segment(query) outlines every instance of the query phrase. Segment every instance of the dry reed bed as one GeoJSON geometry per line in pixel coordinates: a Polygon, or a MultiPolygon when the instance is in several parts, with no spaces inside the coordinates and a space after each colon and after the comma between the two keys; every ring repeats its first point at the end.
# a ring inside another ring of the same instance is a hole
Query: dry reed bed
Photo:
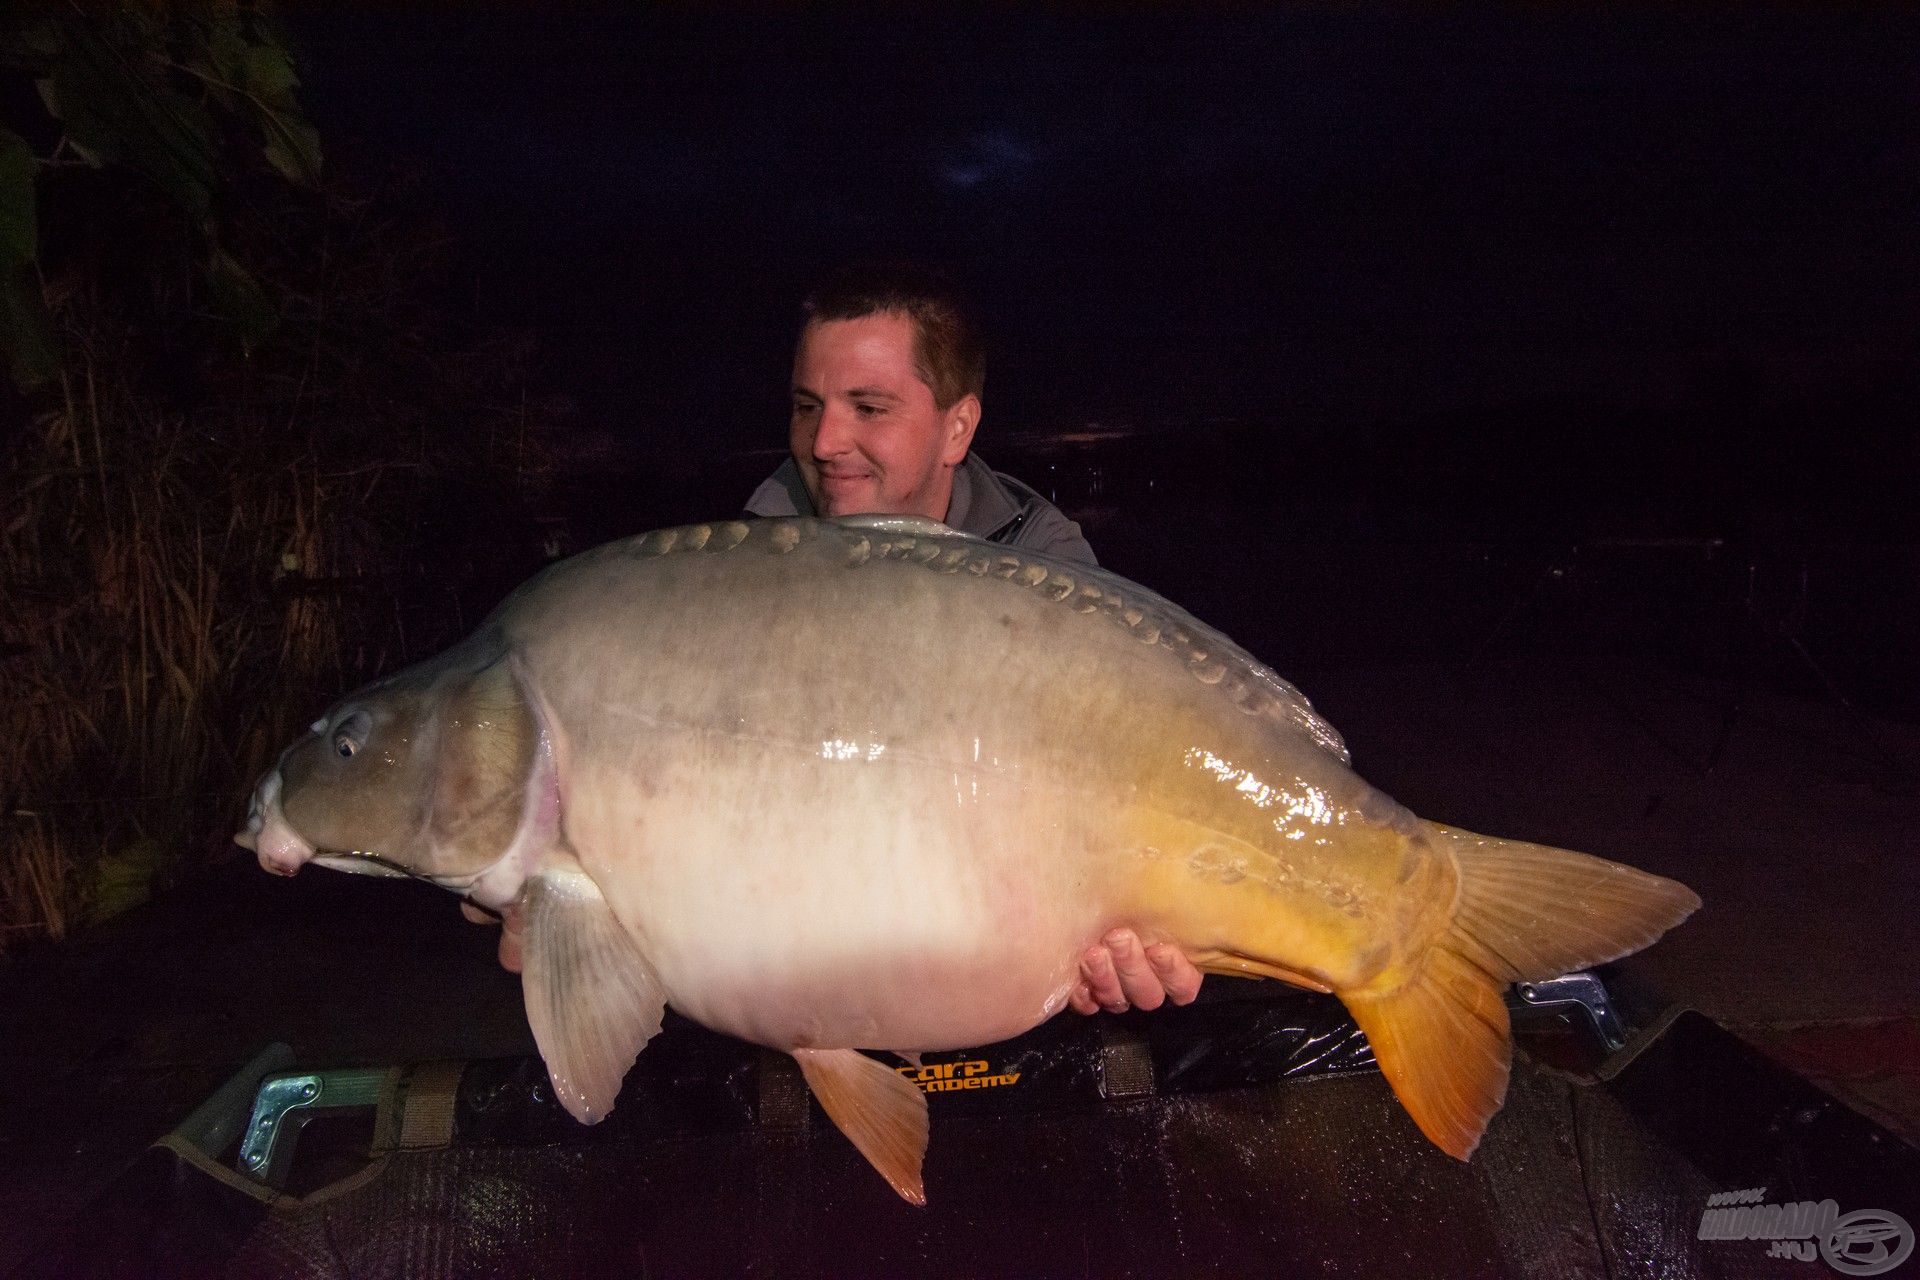
{"type": "Polygon", "coordinates": [[[352,501],[354,485],[326,474],[313,459],[291,458],[268,474],[238,466],[178,421],[143,416],[136,432],[124,428],[138,406],[105,404],[96,381],[69,379],[65,408],[48,415],[7,471],[12,482],[0,512],[0,647],[10,654],[0,715],[0,776],[6,779],[4,826],[0,828],[0,934],[63,936],[87,903],[89,863],[156,841],[163,867],[185,842],[202,847],[234,820],[236,798],[296,712],[287,694],[310,701],[315,683],[343,676],[342,607],[322,596],[275,590],[291,578],[357,574],[350,547],[326,534],[335,508],[352,501]]]}
{"type": "Polygon", "coordinates": [[[34,938],[61,938],[96,908],[125,900],[111,879],[158,880],[225,852],[253,780],[291,733],[342,688],[405,657],[409,627],[426,646],[441,641],[452,609],[419,598],[422,578],[448,579],[404,525],[448,475],[487,476],[497,491],[525,494],[545,469],[520,380],[529,348],[508,341],[461,349],[417,302],[417,283],[439,247],[429,235],[397,225],[371,201],[331,198],[264,229],[265,246],[317,246],[276,264],[283,321],[272,345],[246,354],[199,340],[193,395],[160,395],[140,371],[152,364],[153,330],[71,288],[58,312],[69,347],[65,373],[33,422],[0,453],[0,952],[34,938]]]}

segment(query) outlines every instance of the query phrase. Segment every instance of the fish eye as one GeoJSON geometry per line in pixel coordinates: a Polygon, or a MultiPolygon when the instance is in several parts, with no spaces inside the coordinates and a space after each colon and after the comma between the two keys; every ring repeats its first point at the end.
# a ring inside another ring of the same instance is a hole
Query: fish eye
{"type": "Polygon", "coordinates": [[[346,717],[336,725],[332,743],[334,753],[341,759],[350,759],[364,747],[370,728],[370,719],[364,711],[356,711],[346,717]]]}

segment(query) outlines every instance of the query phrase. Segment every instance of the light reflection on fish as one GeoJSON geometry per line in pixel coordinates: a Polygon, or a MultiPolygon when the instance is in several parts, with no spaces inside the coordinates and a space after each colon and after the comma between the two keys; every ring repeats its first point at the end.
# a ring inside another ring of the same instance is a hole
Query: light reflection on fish
{"type": "Polygon", "coordinates": [[[242,842],[283,875],[310,861],[347,871],[425,878],[497,911],[518,903],[525,921],[523,982],[529,1020],[560,1099],[583,1122],[603,1118],[667,1004],[708,1027],[793,1054],[828,1114],[903,1197],[920,1204],[927,1119],[922,1092],[860,1049],[910,1054],[977,1046],[1017,1035],[1061,1010],[1078,979],[1077,957],[1116,925],[1182,948],[1204,971],[1270,977],[1340,996],[1360,1024],[1394,1090],[1429,1139],[1465,1159],[1504,1098],[1510,1053],[1502,988],[1603,962],[1648,945],[1699,904],[1684,886],[1586,855],[1473,835],[1419,819],[1351,772],[1342,741],[1298,692],[1225,638],[1154,594],[1102,570],[1009,551],[919,519],[861,517],[690,525],[611,544],[552,567],[522,587],[459,647],[344,699],[285,753],[259,786],[242,842]]]}

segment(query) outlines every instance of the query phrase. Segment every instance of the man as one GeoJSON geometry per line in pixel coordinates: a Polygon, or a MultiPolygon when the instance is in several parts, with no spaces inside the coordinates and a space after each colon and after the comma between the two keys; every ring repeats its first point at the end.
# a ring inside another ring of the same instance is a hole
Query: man
{"type": "MultiPolygon", "coordinates": [[[[891,514],[921,515],[993,542],[1090,564],[1097,561],[1079,526],[1030,487],[990,468],[970,450],[982,413],[985,361],[978,330],[955,294],[936,280],[906,270],[868,269],[843,276],[809,298],[795,354],[788,459],[751,496],[746,509],[753,516],[891,514]]],[[[1158,1007],[1166,998],[1183,1005],[1196,996],[1202,976],[1178,949],[1165,944],[1146,950],[1131,929],[1116,929],[1081,958],[1081,981],[1070,1000],[1078,1012],[1158,1007]]]]}
{"type": "Polygon", "coordinates": [[[791,457],[750,496],[746,511],[757,516],[888,514],[919,514],[996,543],[1090,564],[1097,562],[1078,526],[1032,488],[987,466],[970,448],[981,414],[985,359],[977,332],[956,298],[936,284],[898,272],[846,277],[809,299],[795,357],[789,437],[791,457]]]}
{"type": "MultiPolygon", "coordinates": [[[[896,271],[846,277],[809,299],[795,354],[789,439],[791,455],[750,497],[746,511],[753,516],[917,514],[997,543],[1091,564],[1096,558],[1077,525],[1031,488],[989,468],[970,449],[981,414],[985,361],[976,329],[954,295],[936,283],[896,271]]],[[[1167,943],[1145,949],[1133,930],[1119,927],[1083,955],[1071,1006],[1082,1014],[1190,1003],[1198,993],[1202,976],[1182,952],[1167,943]]],[[[500,943],[500,962],[511,971],[520,969],[518,922],[510,911],[500,943]]],[[[463,903],[468,918],[483,922],[492,918],[463,903]]]]}

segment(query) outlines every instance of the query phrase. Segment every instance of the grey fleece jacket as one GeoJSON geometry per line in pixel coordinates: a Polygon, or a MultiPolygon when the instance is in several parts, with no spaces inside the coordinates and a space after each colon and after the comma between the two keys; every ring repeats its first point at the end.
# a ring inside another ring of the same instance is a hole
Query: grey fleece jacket
{"type": "MultiPolygon", "coordinates": [[[[1013,477],[993,471],[977,454],[970,454],[955,471],[946,525],[992,542],[1091,565],[1098,563],[1078,524],[1028,486],[1013,477]]],[[[753,516],[815,515],[815,508],[791,457],[754,491],[745,508],[753,516]]]]}

